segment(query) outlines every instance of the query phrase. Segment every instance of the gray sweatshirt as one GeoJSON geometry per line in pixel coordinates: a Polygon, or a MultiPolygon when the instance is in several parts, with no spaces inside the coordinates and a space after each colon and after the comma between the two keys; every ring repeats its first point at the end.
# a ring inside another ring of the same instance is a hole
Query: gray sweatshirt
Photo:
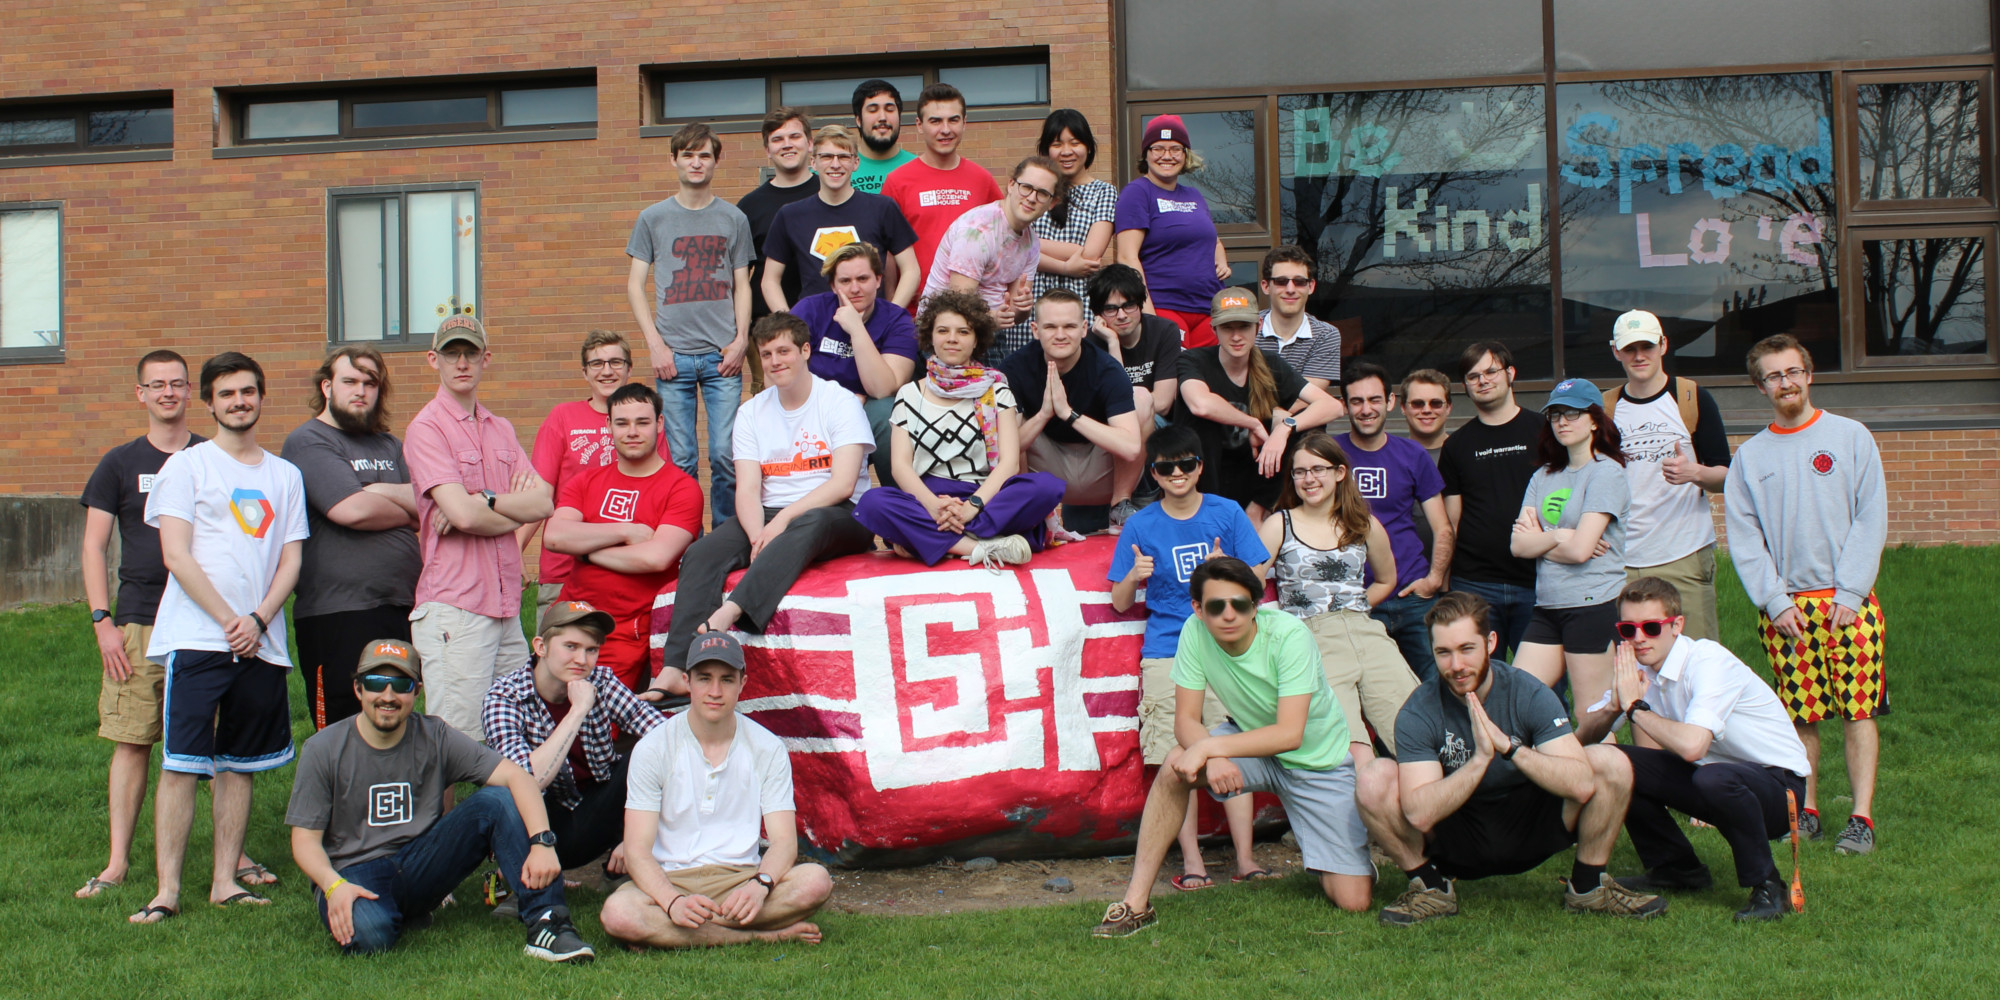
{"type": "Polygon", "coordinates": [[[1886,486],[1880,455],[1871,433],[1861,423],[1820,409],[1808,425],[1786,433],[1767,428],[1742,445],[1730,467],[1725,490],[1725,512],[1731,558],[1749,598],[1773,620],[1793,605],[1792,594],[1832,588],[1837,603],[1857,611],[1874,585],[1887,532],[1886,486]]]}

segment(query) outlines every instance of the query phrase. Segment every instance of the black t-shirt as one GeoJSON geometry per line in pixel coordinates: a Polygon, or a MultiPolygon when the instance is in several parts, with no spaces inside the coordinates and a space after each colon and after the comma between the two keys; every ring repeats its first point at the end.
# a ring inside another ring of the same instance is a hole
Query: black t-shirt
{"type": "MultiPolygon", "coordinates": [[[[1447,778],[1471,760],[1475,745],[1468,705],[1433,678],[1413,690],[1397,716],[1396,733],[1400,759],[1408,762],[1435,758],[1443,767],[1447,778]]],[[[1535,677],[1494,658],[1490,663],[1492,681],[1482,705],[1488,716],[1506,734],[1519,737],[1526,747],[1539,747],[1548,741],[1574,733],[1565,707],[1552,690],[1535,677]]],[[[1497,755],[1490,762],[1471,801],[1489,801],[1506,798],[1510,791],[1530,781],[1512,762],[1500,759],[1497,755]]]]}
{"type": "Polygon", "coordinates": [[[784,264],[788,275],[798,275],[800,298],[832,290],[819,270],[827,255],[850,242],[871,242],[886,259],[916,244],[917,236],[895,202],[883,196],[856,191],[839,206],[828,205],[818,197],[804,198],[778,208],[762,248],[764,258],[784,264]]]}
{"type": "MultiPolygon", "coordinates": [[[[816,174],[809,173],[805,181],[790,187],[779,187],[769,180],[739,200],[737,207],[747,218],[752,238],[753,250],[757,255],[753,260],[751,278],[754,320],[770,313],[760,290],[764,261],[763,250],[778,210],[786,205],[815,195],[819,189],[819,180],[816,174]]],[[[800,298],[800,280],[796,271],[789,269],[780,281],[787,303],[796,303],[800,298]]]]}
{"type": "Polygon", "coordinates": [[[1534,561],[1515,557],[1511,553],[1512,526],[1519,514],[1528,483],[1535,470],[1538,438],[1545,419],[1538,413],[1523,407],[1513,420],[1496,427],[1474,418],[1448,437],[1438,460],[1446,496],[1460,496],[1462,506],[1451,570],[1454,577],[1485,583],[1505,583],[1533,587],[1536,578],[1534,561]]]}
{"type": "MultiPolygon", "coordinates": [[[[80,499],[81,505],[113,514],[118,523],[121,544],[115,624],[152,625],[168,576],[162,559],[158,531],[144,523],[144,510],[154,477],[170,456],[154,447],[144,435],[106,452],[88,480],[80,499]]],[[[189,434],[188,448],[205,440],[199,435],[189,434]]]]}
{"type": "MultiPolygon", "coordinates": [[[[1077,363],[1061,378],[1069,404],[1076,412],[1100,422],[1107,422],[1114,416],[1134,412],[1132,386],[1121,367],[1091,338],[1085,336],[1077,363]]],[[[1022,420],[1032,418],[1039,412],[1047,383],[1047,362],[1040,343],[1035,341],[1018,350],[1001,362],[1000,368],[1017,402],[1022,420]]],[[[1066,444],[1087,444],[1087,439],[1066,424],[1052,418],[1041,433],[1054,441],[1066,444]]]]}
{"type": "MultiPolygon", "coordinates": [[[[1178,378],[1176,364],[1181,351],[1181,331],[1171,321],[1153,315],[1142,315],[1138,340],[1132,347],[1121,349],[1123,367],[1132,386],[1151,390],[1157,380],[1164,378],[1178,378]]],[[[1105,344],[1104,339],[1093,332],[1093,338],[1101,345],[1105,344]]]]}
{"type": "MultiPolygon", "coordinates": [[[[1176,370],[1180,385],[1171,422],[1193,429],[1201,440],[1204,463],[1199,490],[1236,500],[1240,504],[1260,503],[1268,507],[1275,503],[1282,485],[1277,478],[1266,478],[1258,472],[1255,452],[1248,429],[1218,423],[1194,415],[1186,405],[1186,384],[1197,380],[1238,411],[1249,412],[1248,378],[1240,387],[1227,376],[1220,358],[1219,344],[1181,351],[1176,370]]],[[[1280,411],[1292,407],[1308,383],[1276,352],[1263,350],[1262,355],[1273,372],[1280,411]]]]}

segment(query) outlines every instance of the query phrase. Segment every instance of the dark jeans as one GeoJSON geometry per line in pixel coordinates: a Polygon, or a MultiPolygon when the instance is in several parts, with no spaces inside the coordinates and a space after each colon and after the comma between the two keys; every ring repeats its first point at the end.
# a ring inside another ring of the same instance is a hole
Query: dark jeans
{"type": "Polygon", "coordinates": [[[1423,620],[1436,601],[1436,596],[1425,598],[1412,594],[1385,600],[1370,612],[1370,616],[1382,624],[1389,635],[1396,643],[1403,657],[1421,681],[1433,680],[1438,676],[1429,629],[1423,620]]]}
{"type": "MultiPolygon", "coordinates": [[[[520,901],[520,915],[524,925],[565,902],[560,876],[539,890],[528,890],[519,879],[530,846],[523,822],[507,788],[486,787],[462,801],[427,830],[389,856],[340,868],[341,877],[378,895],[377,899],[357,898],[353,905],[354,938],[342,950],[349,955],[385,952],[397,942],[407,918],[427,915],[491,854],[520,901]]],[[[327,903],[316,889],[315,898],[323,926],[327,926],[327,903]]]]}
{"type": "Polygon", "coordinates": [[[1500,637],[1499,657],[1510,662],[1521,643],[1534,611],[1535,590],[1532,585],[1481,582],[1453,576],[1450,589],[1476,594],[1485,600],[1492,607],[1492,628],[1500,637]]]}
{"type": "Polygon", "coordinates": [[[1803,805],[1805,779],[1783,768],[1720,762],[1696,766],[1663,749],[1618,745],[1632,763],[1635,790],[1624,822],[1642,863],[1649,869],[1664,865],[1683,869],[1700,863],[1694,848],[1667,809],[1671,808],[1714,825],[1732,849],[1739,885],[1750,888],[1779,877],[1769,842],[1790,829],[1785,791],[1790,788],[1803,805]]]}
{"type": "Polygon", "coordinates": [[[622,841],[629,755],[620,756],[611,774],[604,780],[582,791],[582,799],[573,810],[557,803],[553,789],[543,797],[551,829],[558,837],[557,851],[561,865],[566,870],[584,865],[616,846],[622,841]]]}
{"type": "MultiPolygon", "coordinates": [[[[813,562],[870,550],[874,535],[853,518],[851,501],[808,510],[797,517],[751,561],[751,545],[737,518],[726,521],[688,547],[681,564],[669,633],[663,649],[663,665],[684,670],[696,629],[719,609],[728,575],[739,568],[750,567],[729,596],[742,610],[738,626],[761,632],[798,576],[813,562]]],[[[781,508],[764,508],[765,525],[781,512],[781,508]]]]}

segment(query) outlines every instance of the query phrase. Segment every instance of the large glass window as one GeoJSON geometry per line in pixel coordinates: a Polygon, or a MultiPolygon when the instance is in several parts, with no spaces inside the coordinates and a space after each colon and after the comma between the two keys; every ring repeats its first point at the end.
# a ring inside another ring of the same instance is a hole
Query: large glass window
{"type": "Polygon", "coordinates": [[[1856,181],[1858,206],[1889,209],[1913,207],[1907,202],[1929,202],[1952,206],[1981,205],[1988,199],[1982,141],[1983,73],[1967,78],[1939,78],[1932,74],[1911,74],[1933,78],[1858,82],[1853,91],[1857,116],[1856,181]]]}
{"type": "Polygon", "coordinates": [[[54,354],[63,347],[61,266],[60,210],[53,207],[24,206],[14,207],[0,204],[0,358],[54,354]]]}
{"type": "Polygon", "coordinates": [[[1871,359],[1894,359],[1903,364],[1985,360],[1991,356],[1994,324],[1988,297],[1994,266],[1990,251],[1991,226],[1950,235],[1935,233],[1874,233],[1859,229],[1852,235],[1860,241],[1863,292],[1863,327],[1865,354],[1871,359]]]}
{"type": "Polygon", "coordinates": [[[425,345],[441,320],[453,314],[478,315],[477,193],[469,189],[334,195],[332,205],[330,339],[425,345]]]}
{"type": "Polygon", "coordinates": [[[1831,84],[1827,74],[1808,73],[1562,84],[1556,88],[1560,142],[1560,209],[1565,374],[1608,380],[1623,376],[1609,343],[1612,321],[1626,309],[1645,309],[1658,314],[1669,339],[1672,371],[1693,376],[1739,374],[1747,347],[1767,335],[1787,332],[1807,344],[1822,372],[1841,368],[1841,341],[1836,289],[1836,229],[1831,84]]]}
{"type": "Polygon", "coordinates": [[[893,63],[873,64],[836,63],[820,66],[797,62],[747,70],[740,62],[710,67],[670,64],[647,68],[654,97],[650,125],[675,125],[691,121],[758,122],[769,109],[787,105],[823,119],[820,124],[850,122],[854,89],[869,79],[883,79],[894,85],[904,101],[903,113],[914,117],[918,95],[929,83],[942,82],[958,87],[972,109],[1003,107],[1044,107],[1050,103],[1047,57],[1039,53],[1001,62],[958,62],[961,56],[946,54],[936,57],[911,56],[893,63]]]}
{"type": "Polygon", "coordinates": [[[537,77],[502,81],[454,81],[448,84],[375,85],[334,93],[270,95],[246,94],[236,97],[238,112],[237,139],[244,144],[547,129],[596,123],[596,89],[594,81],[581,78],[559,80],[537,77]]]}
{"type": "Polygon", "coordinates": [[[1494,339],[1509,344],[1522,378],[1543,379],[1552,376],[1545,116],[1541,87],[1523,86],[1293,95],[1279,97],[1280,240],[1301,245],[1317,256],[1317,286],[1308,309],[1342,328],[1344,349],[1385,365],[1397,381],[1415,367],[1436,367],[1455,372],[1458,353],[1472,341],[1494,339]]]}

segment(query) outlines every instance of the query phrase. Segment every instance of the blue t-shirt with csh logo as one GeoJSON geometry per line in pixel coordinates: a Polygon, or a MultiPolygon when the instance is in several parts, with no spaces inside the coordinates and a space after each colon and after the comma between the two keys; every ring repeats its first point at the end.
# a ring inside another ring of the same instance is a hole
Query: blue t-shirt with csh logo
{"type": "Polygon", "coordinates": [[[1177,653],[1182,626],[1194,611],[1187,585],[1197,567],[1206,559],[1215,540],[1220,538],[1224,553],[1256,566],[1270,556],[1241,505],[1221,497],[1203,494],[1201,506],[1192,517],[1182,521],[1169,515],[1161,504],[1155,503],[1130,516],[1121,530],[1107,579],[1115,584],[1129,573],[1135,560],[1134,546],[1154,560],[1154,572],[1144,585],[1147,620],[1142,655],[1144,659],[1173,658],[1177,653]]]}

